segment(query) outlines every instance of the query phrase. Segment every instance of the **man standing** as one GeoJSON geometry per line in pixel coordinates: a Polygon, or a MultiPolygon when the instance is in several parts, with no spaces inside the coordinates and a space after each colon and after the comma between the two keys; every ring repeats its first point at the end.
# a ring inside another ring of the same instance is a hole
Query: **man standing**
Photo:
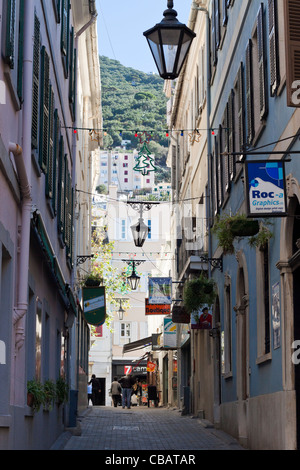
{"type": "Polygon", "coordinates": [[[100,384],[98,380],[97,378],[96,380],[95,374],[93,374],[91,379],[88,384],[92,384],[92,402],[94,406],[97,405],[98,400],[98,396],[101,391],[100,384]]]}
{"type": "Polygon", "coordinates": [[[131,404],[131,400],[132,388],[134,381],[131,375],[129,374],[121,378],[119,381],[122,387],[122,408],[124,409],[126,404],[128,409],[129,409],[131,404]]]}
{"type": "Polygon", "coordinates": [[[117,407],[119,400],[120,395],[122,390],[121,387],[120,383],[117,381],[117,377],[114,377],[114,381],[111,384],[111,393],[114,406],[115,407],[117,407]]]}

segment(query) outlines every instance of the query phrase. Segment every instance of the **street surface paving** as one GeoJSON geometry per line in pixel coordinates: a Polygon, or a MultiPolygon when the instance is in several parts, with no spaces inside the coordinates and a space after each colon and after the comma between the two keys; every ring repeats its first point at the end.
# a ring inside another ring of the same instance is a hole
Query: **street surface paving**
{"type": "Polygon", "coordinates": [[[178,409],[158,408],[143,406],[122,409],[120,406],[116,408],[115,407],[89,407],[83,416],[78,418],[80,426],[80,435],[73,435],[67,432],[63,434],[51,450],[92,450],[115,451],[170,451],[213,450],[244,450],[234,438],[220,430],[216,429],[207,421],[194,418],[190,415],[183,416],[178,409]]]}

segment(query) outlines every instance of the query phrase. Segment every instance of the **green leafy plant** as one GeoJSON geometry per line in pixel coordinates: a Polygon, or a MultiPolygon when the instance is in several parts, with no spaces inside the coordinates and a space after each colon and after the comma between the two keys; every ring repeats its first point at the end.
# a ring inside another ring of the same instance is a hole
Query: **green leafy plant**
{"type": "Polygon", "coordinates": [[[257,247],[263,250],[267,245],[272,237],[273,237],[273,233],[266,227],[263,224],[260,228],[259,232],[254,236],[250,237],[249,241],[249,245],[252,247],[257,247]]]}
{"type": "Polygon", "coordinates": [[[56,397],[55,395],[56,400],[59,405],[67,401],[68,399],[69,389],[68,385],[65,380],[61,375],[57,380],[55,390],[56,388],[56,397]]]}
{"type": "Polygon", "coordinates": [[[226,214],[222,216],[217,218],[214,225],[212,229],[213,233],[215,233],[218,239],[220,245],[223,249],[224,253],[234,253],[234,249],[233,242],[236,237],[242,237],[255,236],[259,231],[259,224],[257,220],[249,219],[243,214],[230,215],[226,214]]]}
{"type": "Polygon", "coordinates": [[[56,395],[56,386],[54,382],[55,381],[48,379],[50,380],[46,380],[43,386],[44,390],[44,403],[45,408],[51,410],[53,405],[55,401],[56,395]]]}
{"type": "Polygon", "coordinates": [[[212,305],[216,297],[215,283],[213,279],[208,279],[203,275],[198,276],[200,277],[187,281],[184,286],[183,299],[184,305],[188,313],[198,310],[203,304],[212,305]]]}
{"type": "Polygon", "coordinates": [[[43,385],[39,380],[34,379],[27,381],[27,404],[35,411],[39,411],[40,407],[45,403],[45,393],[43,385]]]}
{"type": "Polygon", "coordinates": [[[84,277],[83,282],[84,285],[87,286],[93,287],[94,286],[100,286],[98,285],[102,284],[103,280],[99,272],[92,272],[90,273],[84,277]]]}

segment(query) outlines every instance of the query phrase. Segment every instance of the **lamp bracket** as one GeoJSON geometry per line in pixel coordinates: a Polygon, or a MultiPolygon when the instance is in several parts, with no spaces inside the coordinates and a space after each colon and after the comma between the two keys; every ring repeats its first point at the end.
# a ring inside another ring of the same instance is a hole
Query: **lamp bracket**
{"type": "Polygon", "coordinates": [[[77,256],[76,265],[77,266],[84,263],[86,260],[94,257],[93,253],[92,255],[79,255],[77,256]]]}
{"type": "Polygon", "coordinates": [[[134,201],[127,201],[126,203],[132,207],[133,209],[137,211],[142,215],[143,211],[147,211],[151,210],[153,205],[157,205],[161,203],[153,201],[136,201],[132,200],[134,201]]]}
{"type": "Polygon", "coordinates": [[[221,273],[223,270],[223,262],[222,258],[209,258],[204,256],[200,256],[200,261],[205,263],[209,262],[212,267],[218,269],[220,269],[221,273]]]}
{"type": "Polygon", "coordinates": [[[127,263],[128,264],[133,264],[134,266],[138,266],[142,263],[147,261],[145,260],[125,260],[123,259],[122,261],[127,263]]]}

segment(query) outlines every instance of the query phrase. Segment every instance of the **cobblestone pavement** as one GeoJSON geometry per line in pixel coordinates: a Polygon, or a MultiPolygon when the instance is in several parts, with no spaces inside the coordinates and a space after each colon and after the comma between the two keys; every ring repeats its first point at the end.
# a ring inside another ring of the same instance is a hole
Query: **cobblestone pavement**
{"type": "Polygon", "coordinates": [[[177,409],[156,408],[140,406],[127,409],[108,407],[89,407],[86,413],[79,419],[80,427],[80,435],[73,435],[65,433],[51,450],[88,450],[121,451],[117,454],[121,456],[123,451],[169,451],[173,451],[222,450],[243,450],[236,440],[222,431],[216,429],[206,421],[182,415],[177,409]]]}

